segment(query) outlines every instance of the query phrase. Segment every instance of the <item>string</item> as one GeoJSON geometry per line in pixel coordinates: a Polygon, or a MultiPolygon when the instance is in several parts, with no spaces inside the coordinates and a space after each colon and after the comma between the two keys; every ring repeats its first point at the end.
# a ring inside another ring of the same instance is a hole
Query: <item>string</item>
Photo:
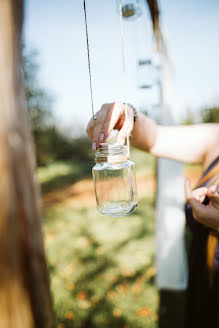
{"type": "MultiPolygon", "coordinates": [[[[126,122],[128,118],[127,105],[127,88],[126,77],[125,60],[124,41],[123,24],[122,5],[122,0],[120,0],[120,29],[121,35],[122,53],[123,73],[124,94],[125,108],[125,120],[126,122]]],[[[87,17],[86,10],[86,1],[84,0],[84,16],[85,20],[86,36],[87,50],[88,62],[89,76],[90,88],[90,92],[92,111],[92,116],[95,121],[96,119],[94,112],[93,98],[92,83],[91,67],[90,62],[89,39],[88,36],[87,17]]],[[[128,156],[130,156],[130,146],[129,135],[127,135],[127,142],[128,156]]]]}
{"type": "Polygon", "coordinates": [[[91,69],[90,62],[90,58],[89,43],[88,32],[87,21],[86,8],[86,4],[85,0],[84,1],[84,16],[85,20],[86,36],[87,49],[88,63],[89,74],[90,90],[91,103],[92,109],[92,114],[93,120],[97,120],[96,119],[94,112],[93,98],[92,83],[91,69]]]}
{"type": "MultiPolygon", "coordinates": [[[[122,56],[123,74],[124,94],[125,114],[125,120],[126,122],[128,118],[127,105],[127,88],[126,75],[125,58],[124,41],[123,23],[122,5],[122,0],[120,0],[120,26],[121,38],[122,52],[122,56]]],[[[127,142],[128,156],[130,156],[130,146],[129,135],[127,135],[127,142]]]]}

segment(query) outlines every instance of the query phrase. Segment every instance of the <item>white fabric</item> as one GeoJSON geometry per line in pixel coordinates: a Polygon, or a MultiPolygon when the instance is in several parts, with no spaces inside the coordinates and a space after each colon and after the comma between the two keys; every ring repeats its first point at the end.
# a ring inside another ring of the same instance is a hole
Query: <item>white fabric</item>
{"type": "Polygon", "coordinates": [[[186,288],[187,284],[187,266],[184,243],[184,227],[185,223],[184,204],[184,190],[182,172],[182,164],[172,161],[164,159],[159,159],[158,164],[158,172],[157,170],[159,184],[157,190],[157,202],[156,206],[157,210],[156,215],[156,264],[157,270],[156,283],[158,288],[163,289],[169,289],[182,290],[186,288]]]}
{"type": "MultiPolygon", "coordinates": [[[[157,275],[156,279],[157,287],[161,289],[169,289],[182,290],[187,287],[187,261],[185,253],[184,240],[184,227],[185,223],[184,204],[185,200],[184,191],[184,182],[182,168],[182,164],[165,159],[159,159],[157,167],[157,188],[156,241],[156,246],[157,250],[156,254],[157,275]]],[[[161,58],[161,92],[160,96],[161,110],[161,124],[168,125],[176,124],[179,119],[179,115],[177,109],[174,104],[174,97],[172,73],[172,69],[169,58],[165,49],[161,58]]]]}

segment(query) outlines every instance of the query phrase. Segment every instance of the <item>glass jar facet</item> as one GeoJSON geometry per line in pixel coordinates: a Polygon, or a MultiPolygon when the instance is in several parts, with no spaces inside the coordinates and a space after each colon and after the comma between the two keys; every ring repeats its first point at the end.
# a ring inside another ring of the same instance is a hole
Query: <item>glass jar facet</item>
{"type": "Polygon", "coordinates": [[[137,190],[135,174],[135,163],[129,160],[127,154],[127,147],[116,144],[102,144],[99,150],[96,154],[96,161],[98,163],[94,166],[92,171],[93,175],[96,199],[98,211],[103,214],[110,216],[122,216],[130,214],[134,211],[138,204],[137,190]]]}

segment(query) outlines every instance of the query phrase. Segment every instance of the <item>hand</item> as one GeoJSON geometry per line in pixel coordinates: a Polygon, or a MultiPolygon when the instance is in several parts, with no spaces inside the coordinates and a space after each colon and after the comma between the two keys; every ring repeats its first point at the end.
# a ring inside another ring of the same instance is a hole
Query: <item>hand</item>
{"type": "Polygon", "coordinates": [[[210,186],[209,188],[205,187],[198,188],[193,191],[191,190],[191,186],[190,182],[188,178],[186,178],[185,183],[185,192],[187,201],[188,201],[192,208],[194,218],[201,223],[214,229],[215,230],[219,231],[219,188],[218,190],[216,186],[210,186]],[[208,197],[210,201],[208,205],[206,205],[202,204],[206,196],[208,197]]]}
{"type": "Polygon", "coordinates": [[[117,142],[123,144],[126,138],[131,132],[133,128],[134,117],[134,113],[131,106],[127,105],[127,119],[125,113],[125,105],[121,103],[113,103],[109,104],[104,104],[101,109],[101,110],[96,113],[96,120],[91,119],[89,122],[86,130],[89,137],[93,142],[92,147],[93,151],[99,148],[100,144],[106,140],[109,136],[113,128],[118,128],[119,132],[117,136],[117,142]]]}

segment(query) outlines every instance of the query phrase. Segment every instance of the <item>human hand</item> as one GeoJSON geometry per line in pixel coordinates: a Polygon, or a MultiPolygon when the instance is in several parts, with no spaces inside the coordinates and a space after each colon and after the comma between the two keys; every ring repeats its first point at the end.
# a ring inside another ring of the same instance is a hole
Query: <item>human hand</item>
{"type": "Polygon", "coordinates": [[[215,230],[219,231],[219,190],[217,186],[204,187],[198,188],[192,191],[190,181],[187,177],[185,180],[185,192],[187,201],[191,205],[193,213],[193,217],[198,221],[203,224],[215,230]],[[208,197],[210,201],[208,205],[204,205],[203,202],[206,196],[208,197]]]}
{"type": "Polygon", "coordinates": [[[109,136],[114,127],[119,130],[116,141],[119,143],[123,144],[126,138],[131,132],[133,128],[134,118],[134,113],[132,107],[128,105],[125,106],[124,104],[115,102],[110,104],[104,104],[100,110],[96,114],[96,121],[92,118],[89,122],[86,130],[89,137],[93,142],[92,145],[92,150],[94,151],[99,148],[100,144],[104,142],[109,136]],[[125,113],[125,107],[127,107],[127,119],[125,113]]]}

